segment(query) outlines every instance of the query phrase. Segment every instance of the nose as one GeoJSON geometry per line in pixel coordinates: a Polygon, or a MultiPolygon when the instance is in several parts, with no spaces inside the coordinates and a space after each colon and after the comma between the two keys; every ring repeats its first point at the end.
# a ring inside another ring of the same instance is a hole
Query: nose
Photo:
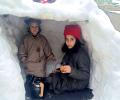
{"type": "Polygon", "coordinates": [[[71,45],[71,41],[69,39],[68,44],[69,47],[71,45]]]}

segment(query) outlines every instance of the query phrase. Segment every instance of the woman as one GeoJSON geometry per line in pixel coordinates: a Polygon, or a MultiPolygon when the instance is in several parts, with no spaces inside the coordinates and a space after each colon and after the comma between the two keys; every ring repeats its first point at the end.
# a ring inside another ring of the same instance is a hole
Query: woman
{"type": "Polygon", "coordinates": [[[52,87],[55,93],[60,93],[66,91],[70,91],[81,90],[87,87],[89,83],[90,71],[90,60],[88,54],[85,49],[83,44],[79,41],[81,36],[81,30],[79,26],[80,25],[66,25],[65,28],[64,32],[65,42],[62,48],[62,50],[65,54],[62,60],[61,65],[59,69],[58,68],[56,72],[53,76],[53,78],[52,87]]]}

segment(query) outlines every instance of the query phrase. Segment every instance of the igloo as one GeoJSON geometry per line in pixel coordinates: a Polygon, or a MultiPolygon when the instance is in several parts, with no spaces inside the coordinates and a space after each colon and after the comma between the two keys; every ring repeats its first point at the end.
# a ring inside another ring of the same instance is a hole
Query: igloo
{"type": "Polygon", "coordinates": [[[35,2],[31,0],[18,0],[20,1],[12,0],[14,1],[6,0],[1,0],[0,3],[0,54],[0,100],[25,100],[24,77],[23,73],[21,71],[17,55],[18,50],[17,48],[23,35],[25,34],[25,30],[24,17],[30,17],[40,19],[42,19],[42,32],[47,38],[49,40],[53,50],[59,60],[60,60],[62,55],[60,49],[63,42],[63,30],[65,25],[71,23],[77,23],[81,26],[84,39],[88,45],[89,51],[90,56],[92,61],[91,73],[90,86],[93,90],[94,96],[93,100],[120,100],[120,69],[119,67],[120,63],[119,58],[120,60],[120,45],[119,47],[120,39],[120,33],[115,30],[108,17],[102,10],[98,8],[97,4],[92,0],[57,0],[53,3],[47,3],[43,4],[35,2]]]}

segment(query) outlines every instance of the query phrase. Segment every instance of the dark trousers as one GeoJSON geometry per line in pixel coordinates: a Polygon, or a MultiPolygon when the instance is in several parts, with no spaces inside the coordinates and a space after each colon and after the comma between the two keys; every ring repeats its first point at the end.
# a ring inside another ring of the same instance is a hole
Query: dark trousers
{"type": "Polygon", "coordinates": [[[68,91],[66,92],[80,91],[88,87],[88,82],[82,80],[80,81],[79,79],[79,81],[70,77],[69,78],[69,74],[56,73],[55,72],[52,76],[51,86],[55,94],[59,94],[68,91]]]}
{"type": "Polygon", "coordinates": [[[31,97],[32,93],[31,95],[31,89],[32,83],[34,79],[34,76],[32,75],[27,75],[26,78],[25,86],[26,94],[27,97],[31,97]]]}

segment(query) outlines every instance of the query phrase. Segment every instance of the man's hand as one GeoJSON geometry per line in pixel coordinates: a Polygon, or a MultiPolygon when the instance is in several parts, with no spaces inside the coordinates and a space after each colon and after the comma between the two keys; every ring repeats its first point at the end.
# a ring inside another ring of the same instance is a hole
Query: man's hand
{"type": "Polygon", "coordinates": [[[60,69],[61,73],[71,73],[71,67],[68,65],[63,65],[65,66],[61,66],[60,69]]]}

